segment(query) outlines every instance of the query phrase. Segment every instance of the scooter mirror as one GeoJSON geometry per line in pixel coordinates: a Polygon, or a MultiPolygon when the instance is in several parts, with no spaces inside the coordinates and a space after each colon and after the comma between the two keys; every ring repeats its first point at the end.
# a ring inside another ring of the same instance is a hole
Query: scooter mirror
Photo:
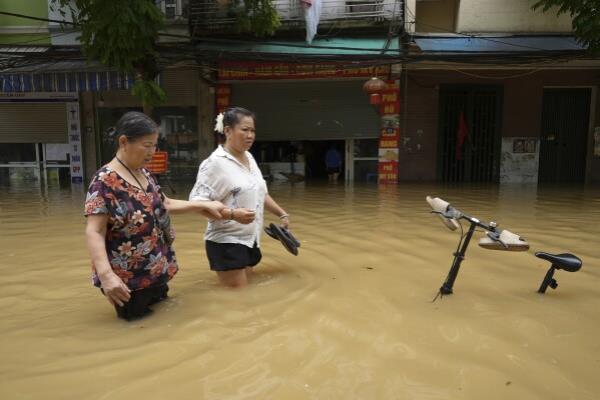
{"type": "Polygon", "coordinates": [[[447,211],[450,206],[449,203],[437,197],[433,198],[427,195],[426,200],[432,209],[439,217],[447,228],[453,231],[459,228],[459,223],[455,220],[457,219],[447,218],[442,215],[447,211]]]}
{"type": "Polygon", "coordinates": [[[480,239],[479,242],[479,246],[491,250],[518,251],[527,251],[530,247],[527,241],[526,241],[519,236],[507,230],[502,230],[498,238],[500,240],[494,240],[487,236],[480,239]]]}

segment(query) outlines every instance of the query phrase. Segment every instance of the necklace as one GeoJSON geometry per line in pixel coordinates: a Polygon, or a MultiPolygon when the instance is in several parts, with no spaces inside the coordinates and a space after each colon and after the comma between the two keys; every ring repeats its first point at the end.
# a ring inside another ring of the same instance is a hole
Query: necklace
{"type": "MultiPolygon", "coordinates": [[[[156,208],[152,207],[152,215],[154,226],[159,228],[159,236],[164,240],[166,244],[170,246],[174,239],[170,232],[170,219],[165,209],[162,219],[156,214],[160,212],[158,207],[156,208]]],[[[143,186],[127,165],[115,155],[115,159],[130,173],[146,196],[148,194],[146,190],[145,190],[143,186]]]]}
{"type": "Polygon", "coordinates": [[[148,194],[147,193],[144,187],[133,173],[129,167],[121,160],[116,156],[115,157],[115,158],[130,174],[134,179],[138,185],[141,190],[146,194],[148,194]]]}

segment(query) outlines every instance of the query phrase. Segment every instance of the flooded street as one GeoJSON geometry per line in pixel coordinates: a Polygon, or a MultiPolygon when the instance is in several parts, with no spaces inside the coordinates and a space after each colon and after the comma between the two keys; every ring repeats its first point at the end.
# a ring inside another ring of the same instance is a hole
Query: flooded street
{"type": "MultiPolygon", "coordinates": [[[[302,243],[298,258],[286,252],[280,244],[263,234],[263,258],[252,285],[241,291],[222,290],[207,264],[203,242],[204,220],[194,216],[175,216],[176,250],[181,270],[172,282],[169,300],[156,306],[153,316],[131,323],[117,319],[111,306],[91,284],[89,258],[84,241],[83,193],[55,188],[40,191],[35,184],[0,188],[0,242],[3,283],[0,295],[0,329],[1,335],[0,398],[5,399],[578,399],[597,399],[600,392],[600,188],[537,188],[533,186],[446,186],[407,184],[384,187],[373,185],[272,185],[270,193],[291,215],[292,230],[302,243]],[[447,274],[461,233],[447,230],[436,216],[430,214],[425,195],[441,196],[461,210],[486,222],[492,220],[527,239],[532,249],[521,253],[490,251],[476,245],[482,233],[475,234],[451,294],[431,303],[447,274]],[[534,251],[577,254],[585,263],[579,273],[555,272],[558,288],[541,295],[536,292],[550,264],[533,256],[534,251]]],[[[176,198],[187,198],[191,185],[178,187],[176,198]]],[[[270,215],[265,222],[277,222],[270,215]]]]}

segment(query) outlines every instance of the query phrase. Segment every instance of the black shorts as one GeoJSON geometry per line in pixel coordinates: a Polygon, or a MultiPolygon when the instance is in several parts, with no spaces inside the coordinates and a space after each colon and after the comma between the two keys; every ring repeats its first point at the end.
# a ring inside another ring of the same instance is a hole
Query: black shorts
{"type": "Polygon", "coordinates": [[[226,271],[240,269],[247,267],[252,267],[256,265],[260,262],[262,255],[260,250],[255,242],[253,249],[244,245],[235,243],[217,243],[206,239],[205,243],[207,255],[211,270],[216,271],[226,271]]]}
{"type": "MultiPolygon", "coordinates": [[[[132,290],[130,299],[122,307],[115,304],[115,308],[118,317],[129,321],[137,319],[149,314],[153,311],[148,307],[151,305],[160,302],[168,297],[167,292],[170,290],[167,284],[157,286],[133,291],[132,290]]],[[[102,287],[100,292],[104,293],[102,287]]]]}
{"type": "Polygon", "coordinates": [[[340,168],[338,167],[328,167],[327,169],[327,173],[329,174],[340,173],[340,168]]]}

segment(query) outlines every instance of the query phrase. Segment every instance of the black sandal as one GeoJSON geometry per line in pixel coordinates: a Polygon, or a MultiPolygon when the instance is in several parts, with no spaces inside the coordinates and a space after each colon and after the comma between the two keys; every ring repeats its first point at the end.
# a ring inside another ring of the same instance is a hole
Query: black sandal
{"type": "Polygon", "coordinates": [[[271,237],[275,239],[280,241],[285,248],[291,253],[296,256],[298,255],[298,247],[300,247],[300,243],[292,234],[289,230],[283,227],[271,223],[269,226],[264,228],[264,231],[271,237]]]}

